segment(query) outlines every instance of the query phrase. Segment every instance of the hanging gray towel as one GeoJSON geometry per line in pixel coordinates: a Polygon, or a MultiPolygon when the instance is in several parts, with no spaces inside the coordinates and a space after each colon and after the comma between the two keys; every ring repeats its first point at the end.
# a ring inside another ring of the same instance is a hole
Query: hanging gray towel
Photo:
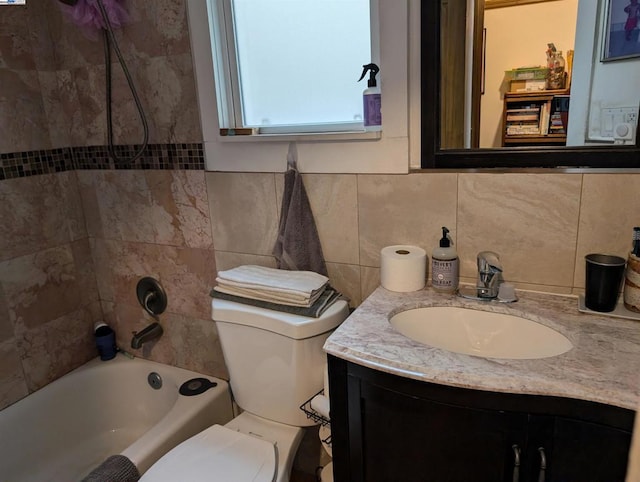
{"type": "Polygon", "coordinates": [[[287,158],[288,169],[285,175],[285,182],[277,240],[273,250],[277,263],[277,267],[281,269],[316,272],[327,276],[327,270],[316,226],[301,175],[297,170],[296,161],[297,156],[295,144],[290,142],[287,158]]]}

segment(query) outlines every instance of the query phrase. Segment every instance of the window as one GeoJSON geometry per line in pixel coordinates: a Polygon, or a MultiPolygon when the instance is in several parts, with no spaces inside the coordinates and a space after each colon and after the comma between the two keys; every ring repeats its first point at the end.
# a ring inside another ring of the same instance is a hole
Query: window
{"type": "MultiPolygon", "coordinates": [[[[419,80],[414,80],[417,70],[411,73],[411,85],[409,81],[409,57],[415,58],[419,50],[409,52],[409,38],[418,46],[419,35],[409,35],[410,26],[419,31],[419,0],[368,0],[371,36],[370,57],[364,61],[358,59],[353,71],[347,73],[349,86],[355,90],[355,102],[359,112],[354,114],[353,107],[345,109],[348,118],[332,122],[352,121],[355,114],[362,115],[362,93],[367,87],[366,78],[357,83],[363,64],[372,61],[380,66],[380,72],[377,76],[382,93],[383,132],[364,131],[359,124],[358,130],[335,131],[335,124],[323,132],[317,123],[326,119],[315,120],[316,124],[296,126],[296,130],[264,134],[265,127],[259,126],[261,135],[223,135],[223,130],[231,126],[238,132],[236,119],[244,120],[244,114],[237,103],[241,95],[238,80],[231,77],[238,68],[224,70],[217,62],[224,58],[220,52],[228,52],[227,44],[230,39],[235,45],[236,35],[226,36],[227,25],[230,15],[224,16],[224,1],[231,8],[230,0],[186,0],[203,144],[207,170],[254,172],[284,172],[286,168],[286,155],[289,141],[297,141],[299,166],[303,172],[330,173],[408,173],[409,155],[417,150],[409,144],[409,119],[419,118],[419,80]],[[225,33],[214,27],[215,16],[224,19],[225,33]],[[238,85],[235,97],[230,91],[233,85],[238,85]],[[415,95],[416,100],[410,103],[410,97],[415,95]],[[309,128],[306,133],[301,126],[309,128]]],[[[295,67],[305,74],[303,89],[309,98],[309,77],[321,75],[309,63],[295,67]]],[[[325,20],[316,23],[323,29],[324,36],[333,36],[331,25],[341,23],[332,18],[328,27],[325,20]]],[[[344,44],[352,44],[352,40],[346,40],[337,47],[338,51],[330,52],[334,65],[338,54],[342,57],[344,44]]],[[[269,119],[269,129],[280,123],[273,117],[260,115],[269,119]]],[[[318,46],[323,50],[329,50],[326,37],[318,46]]],[[[353,0],[337,0],[333,2],[343,7],[353,0]]],[[[251,7],[266,0],[245,0],[251,7]]],[[[307,3],[302,0],[290,0],[288,4],[307,3]]],[[[411,62],[416,70],[420,62],[411,62]]],[[[273,29],[273,23],[264,21],[273,29]]],[[[252,35],[251,42],[257,42],[252,35]]],[[[248,133],[256,133],[250,128],[248,133]]]]}
{"type": "Polygon", "coordinates": [[[214,61],[221,128],[252,128],[258,133],[314,132],[362,130],[362,90],[367,86],[357,82],[362,66],[371,62],[371,27],[369,0],[209,0],[213,26],[215,55],[214,61]]]}

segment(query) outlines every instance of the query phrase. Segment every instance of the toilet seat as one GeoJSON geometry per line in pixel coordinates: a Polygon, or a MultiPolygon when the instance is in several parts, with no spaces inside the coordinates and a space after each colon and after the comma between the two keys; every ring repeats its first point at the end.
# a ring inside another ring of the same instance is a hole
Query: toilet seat
{"type": "Polygon", "coordinates": [[[218,425],[214,425],[175,447],[154,464],[140,479],[144,482],[173,482],[177,480],[202,481],[239,481],[272,482],[276,480],[278,463],[277,448],[273,443],[218,425]]]}

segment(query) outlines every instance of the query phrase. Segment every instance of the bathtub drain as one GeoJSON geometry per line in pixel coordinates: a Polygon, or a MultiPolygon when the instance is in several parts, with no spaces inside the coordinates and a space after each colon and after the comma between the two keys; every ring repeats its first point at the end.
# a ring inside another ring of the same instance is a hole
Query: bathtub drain
{"type": "Polygon", "coordinates": [[[150,386],[156,390],[161,388],[162,386],[162,380],[161,376],[157,373],[156,372],[152,372],[148,374],[147,380],[150,386]]]}

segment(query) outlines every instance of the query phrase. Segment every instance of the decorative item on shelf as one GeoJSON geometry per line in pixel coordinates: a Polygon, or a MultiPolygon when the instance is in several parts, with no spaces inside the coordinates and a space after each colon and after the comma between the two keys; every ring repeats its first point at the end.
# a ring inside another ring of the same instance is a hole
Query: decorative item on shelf
{"type": "Polygon", "coordinates": [[[640,227],[634,227],[633,236],[633,248],[628,257],[624,284],[623,299],[625,308],[631,311],[640,313],[640,227]]]}
{"type": "Polygon", "coordinates": [[[566,51],[566,65],[565,72],[566,70],[565,85],[566,90],[571,88],[573,67],[574,51],[571,49],[566,51]]]}
{"type": "Polygon", "coordinates": [[[546,53],[547,57],[547,71],[546,88],[549,90],[557,90],[565,88],[565,68],[566,62],[562,55],[562,51],[558,51],[553,43],[549,43],[546,53]]]}
{"type": "Polygon", "coordinates": [[[545,90],[546,86],[547,69],[541,66],[534,66],[532,67],[519,67],[511,70],[505,71],[505,79],[510,82],[510,92],[533,92],[545,90]]]}

